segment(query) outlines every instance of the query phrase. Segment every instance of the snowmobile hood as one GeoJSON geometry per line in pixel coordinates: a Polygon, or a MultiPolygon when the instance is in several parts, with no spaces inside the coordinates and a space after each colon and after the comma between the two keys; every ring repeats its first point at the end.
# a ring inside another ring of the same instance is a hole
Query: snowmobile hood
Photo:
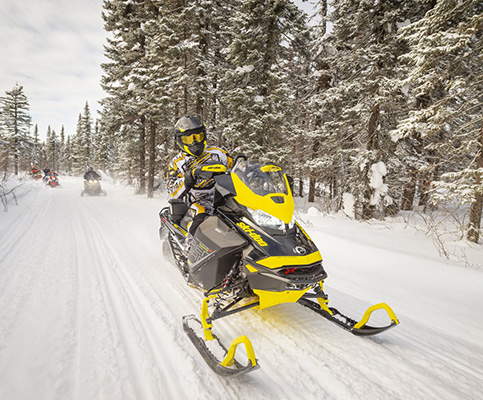
{"type": "Polygon", "coordinates": [[[232,173],[231,175],[234,187],[236,193],[235,200],[242,205],[252,209],[253,210],[260,210],[277,218],[288,224],[292,221],[294,210],[294,201],[286,175],[283,176],[287,187],[287,194],[283,193],[271,193],[264,195],[255,194],[237,175],[232,173]]]}

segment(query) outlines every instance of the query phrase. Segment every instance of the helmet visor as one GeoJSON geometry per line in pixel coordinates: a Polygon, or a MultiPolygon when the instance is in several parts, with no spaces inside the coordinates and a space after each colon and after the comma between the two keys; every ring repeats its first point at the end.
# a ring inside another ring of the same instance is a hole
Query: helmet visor
{"type": "Polygon", "coordinates": [[[185,135],[181,136],[181,141],[182,143],[187,145],[191,145],[194,143],[199,143],[203,141],[205,137],[204,132],[199,132],[201,133],[196,133],[189,135],[185,135]]]}

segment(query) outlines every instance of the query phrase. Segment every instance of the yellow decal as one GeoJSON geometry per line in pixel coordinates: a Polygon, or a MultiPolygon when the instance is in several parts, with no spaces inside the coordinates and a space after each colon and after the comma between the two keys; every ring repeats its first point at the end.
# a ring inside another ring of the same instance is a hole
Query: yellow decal
{"type": "Polygon", "coordinates": [[[261,246],[264,247],[269,245],[263,240],[261,236],[256,233],[255,232],[253,228],[252,228],[248,225],[242,222],[237,223],[237,225],[244,231],[255,241],[261,246]]]}
{"type": "Polygon", "coordinates": [[[201,170],[203,171],[216,172],[226,172],[226,166],[222,164],[213,164],[215,165],[210,165],[202,166],[201,170]]]}
{"type": "Polygon", "coordinates": [[[246,264],[246,269],[247,267],[248,271],[252,273],[257,272],[257,269],[252,266],[248,264],[246,264]]]}
{"type": "Polygon", "coordinates": [[[299,265],[309,265],[323,260],[319,251],[315,252],[304,256],[274,256],[265,258],[256,262],[259,264],[271,269],[275,268],[279,268],[284,266],[299,265]]]}
{"type": "Polygon", "coordinates": [[[289,290],[281,292],[276,292],[261,290],[253,289],[254,293],[259,296],[259,300],[260,304],[259,309],[267,308],[278,304],[289,303],[294,303],[298,301],[310,288],[300,290],[289,290]]]}
{"type": "Polygon", "coordinates": [[[181,227],[176,224],[174,224],[172,225],[185,236],[187,236],[187,231],[186,231],[181,227]]]}
{"type": "Polygon", "coordinates": [[[283,170],[279,167],[274,165],[267,165],[262,167],[259,169],[263,172],[275,172],[283,170]]]}

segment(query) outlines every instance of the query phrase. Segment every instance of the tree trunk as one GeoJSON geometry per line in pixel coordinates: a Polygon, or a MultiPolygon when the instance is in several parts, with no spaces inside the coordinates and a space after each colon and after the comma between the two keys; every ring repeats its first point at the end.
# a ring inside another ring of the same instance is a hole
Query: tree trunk
{"type": "MultiPolygon", "coordinates": [[[[363,194],[362,214],[361,216],[363,220],[368,220],[374,217],[375,206],[370,204],[371,198],[373,194],[374,190],[370,187],[369,182],[369,168],[365,167],[363,175],[364,183],[365,188],[363,194]]],[[[377,137],[377,127],[378,121],[380,114],[380,107],[379,103],[377,103],[372,107],[368,125],[368,140],[367,149],[372,152],[378,148],[377,137]]]]}
{"type": "Polygon", "coordinates": [[[15,138],[14,159],[14,173],[17,177],[19,170],[19,157],[18,153],[19,149],[18,140],[19,139],[15,138]]]}
{"type": "Polygon", "coordinates": [[[369,220],[373,218],[374,216],[375,206],[370,204],[370,199],[372,194],[372,190],[368,189],[367,189],[364,195],[364,201],[362,205],[362,211],[361,218],[364,220],[369,220]]]}
{"type": "Polygon", "coordinates": [[[139,185],[138,194],[144,194],[146,191],[146,159],[145,155],[146,145],[146,126],[145,128],[146,123],[144,115],[141,119],[141,127],[139,141],[140,141],[139,146],[139,185]]]}
{"type": "Polygon", "coordinates": [[[150,125],[149,150],[148,171],[148,180],[147,197],[152,199],[154,192],[154,183],[155,167],[156,153],[155,155],[156,147],[156,126],[155,122],[151,118],[150,125]]]}
{"type": "Polygon", "coordinates": [[[315,196],[316,178],[312,176],[310,178],[309,185],[309,189],[308,202],[309,202],[313,203],[315,200],[315,196]]]}
{"type": "MultiPolygon", "coordinates": [[[[480,171],[477,171],[475,178],[475,198],[470,207],[469,223],[467,235],[467,239],[472,242],[478,243],[480,234],[481,220],[482,213],[483,207],[483,200],[482,175],[480,171]]],[[[477,169],[483,169],[483,122],[480,132],[480,149],[478,157],[477,165],[477,169]]]]}
{"type": "Polygon", "coordinates": [[[405,185],[403,195],[402,197],[401,210],[405,211],[409,211],[413,209],[414,200],[415,196],[416,188],[416,179],[414,175],[412,174],[410,180],[411,178],[410,182],[405,185]]]}
{"type": "Polygon", "coordinates": [[[329,195],[331,200],[334,200],[337,196],[337,191],[338,187],[337,186],[337,182],[336,178],[332,173],[329,179],[330,179],[330,183],[329,187],[330,187],[329,195]]]}
{"type": "Polygon", "coordinates": [[[428,202],[429,196],[429,190],[431,183],[430,179],[429,177],[425,177],[419,181],[419,192],[420,192],[418,205],[421,206],[426,206],[428,202]]]}
{"type": "Polygon", "coordinates": [[[303,180],[301,176],[299,179],[299,197],[303,198],[303,180]]]}
{"type": "Polygon", "coordinates": [[[380,114],[380,107],[379,103],[377,103],[372,107],[368,127],[368,150],[373,150],[377,148],[378,147],[377,142],[377,127],[378,121],[380,114]]]}

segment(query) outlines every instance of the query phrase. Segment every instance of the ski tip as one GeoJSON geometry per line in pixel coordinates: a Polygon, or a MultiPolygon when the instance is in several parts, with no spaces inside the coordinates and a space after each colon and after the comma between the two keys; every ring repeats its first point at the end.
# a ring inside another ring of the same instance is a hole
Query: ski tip
{"type": "Polygon", "coordinates": [[[243,375],[259,368],[258,360],[256,359],[253,347],[248,337],[244,335],[237,338],[232,342],[227,350],[216,335],[213,335],[213,340],[210,345],[210,347],[216,344],[220,353],[224,354],[223,360],[218,359],[212,352],[208,346],[206,340],[196,333],[195,329],[189,324],[193,321],[199,325],[199,330],[203,330],[203,324],[193,315],[188,315],[183,317],[183,326],[184,330],[204,360],[213,371],[219,375],[225,377],[233,377],[243,375]],[[244,344],[248,360],[247,364],[243,365],[235,359],[236,348],[241,344],[244,344]]]}

